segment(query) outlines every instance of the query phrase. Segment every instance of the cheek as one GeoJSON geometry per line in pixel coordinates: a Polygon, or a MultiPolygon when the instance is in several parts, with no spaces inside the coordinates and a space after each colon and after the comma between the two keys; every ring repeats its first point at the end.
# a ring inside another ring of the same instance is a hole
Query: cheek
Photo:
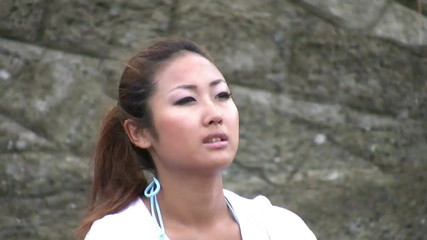
{"type": "Polygon", "coordinates": [[[237,129],[235,129],[237,137],[237,141],[239,137],[239,114],[237,109],[236,107],[235,120],[235,128],[237,129]]]}
{"type": "MultiPolygon", "coordinates": [[[[155,121],[154,122],[159,138],[160,143],[165,144],[166,146],[170,143],[177,145],[183,141],[188,135],[183,133],[190,133],[192,123],[191,122],[192,118],[188,117],[188,115],[184,115],[178,112],[170,112],[161,116],[157,116],[155,121]]],[[[194,122],[193,127],[194,129],[194,122]]]]}
{"type": "Polygon", "coordinates": [[[238,132],[239,124],[239,113],[237,108],[234,104],[234,102],[230,110],[231,114],[230,113],[231,118],[230,120],[237,129],[238,132]]]}
{"type": "Polygon", "coordinates": [[[234,134],[232,135],[236,138],[238,142],[239,128],[239,115],[237,107],[233,104],[233,105],[229,110],[229,114],[227,114],[228,118],[227,119],[229,124],[228,128],[229,127],[230,134],[234,134]]]}

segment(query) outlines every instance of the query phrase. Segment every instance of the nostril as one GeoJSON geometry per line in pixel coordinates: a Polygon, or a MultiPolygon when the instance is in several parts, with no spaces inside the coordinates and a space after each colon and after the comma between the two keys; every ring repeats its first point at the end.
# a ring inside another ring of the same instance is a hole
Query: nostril
{"type": "Polygon", "coordinates": [[[215,120],[211,120],[209,123],[209,125],[214,124],[222,124],[222,119],[213,119],[215,120]]]}
{"type": "Polygon", "coordinates": [[[222,124],[223,119],[222,117],[222,113],[214,106],[210,108],[207,108],[205,114],[206,114],[204,117],[204,123],[208,125],[217,124],[219,125],[222,124]]]}

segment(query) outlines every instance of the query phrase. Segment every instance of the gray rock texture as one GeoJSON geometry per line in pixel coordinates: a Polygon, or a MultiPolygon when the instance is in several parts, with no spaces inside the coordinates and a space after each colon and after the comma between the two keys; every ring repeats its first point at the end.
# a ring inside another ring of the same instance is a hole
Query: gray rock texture
{"type": "Polygon", "coordinates": [[[240,113],[240,147],[234,164],[224,172],[226,186],[244,196],[267,195],[274,204],[283,206],[299,214],[320,239],[361,240],[367,239],[425,240],[427,235],[427,18],[415,11],[409,1],[323,0],[271,0],[201,1],[177,0],[150,1],[98,0],[91,1],[3,0],[0,4],[0,204],[0,239],[75,239],[71,234],[81,217],[86,204],[91,178],[89,162],[102,118],[115,103],[118,81],[126,60],[137,51],[158,38],[172,36],[192,39],[208,49],[230,84],[240,113]]]}

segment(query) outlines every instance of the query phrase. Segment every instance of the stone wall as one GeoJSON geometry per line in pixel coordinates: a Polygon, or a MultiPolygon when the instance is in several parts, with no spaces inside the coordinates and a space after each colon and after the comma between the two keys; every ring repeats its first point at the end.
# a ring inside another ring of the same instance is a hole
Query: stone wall
{"type": "Polygon", "coordinates": [[[89,161],[101,119],[114,104],[119,76],[129,56],[159,37],[178,36],[194,40],[208,49],[231,85],[240,112],[241,144],[235,162],[224,174],[227,187],[249,197],[259,194],[267,195],[275,204],[284,206],[298,213],[321,240],[385,239],[426,240],[427,227],[427,18],[392,0],[276,0],[258,1],[252,0],[218,1],[80,0],[2,0],[0,4],[0,189],[0,239],[73,239],[70,233],[77,225],[85,206],[91,179],[89,161]]]}

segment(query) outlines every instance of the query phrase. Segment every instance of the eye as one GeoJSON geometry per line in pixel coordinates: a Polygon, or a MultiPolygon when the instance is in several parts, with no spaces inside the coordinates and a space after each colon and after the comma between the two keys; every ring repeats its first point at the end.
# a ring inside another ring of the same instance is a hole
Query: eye
{"type": "Polygon", "coordinates": [[[226,100],[230,99],[232,94],[228,92],[221,92],[215,97],[218,99],[222,100],[226,100]]]}
{"type": "Polygon", "coordinates": [[[174,105],[187,105],[195,101],[197,101],[192,97],[186,97],[182,98],[174,103],[174,105]]]}

